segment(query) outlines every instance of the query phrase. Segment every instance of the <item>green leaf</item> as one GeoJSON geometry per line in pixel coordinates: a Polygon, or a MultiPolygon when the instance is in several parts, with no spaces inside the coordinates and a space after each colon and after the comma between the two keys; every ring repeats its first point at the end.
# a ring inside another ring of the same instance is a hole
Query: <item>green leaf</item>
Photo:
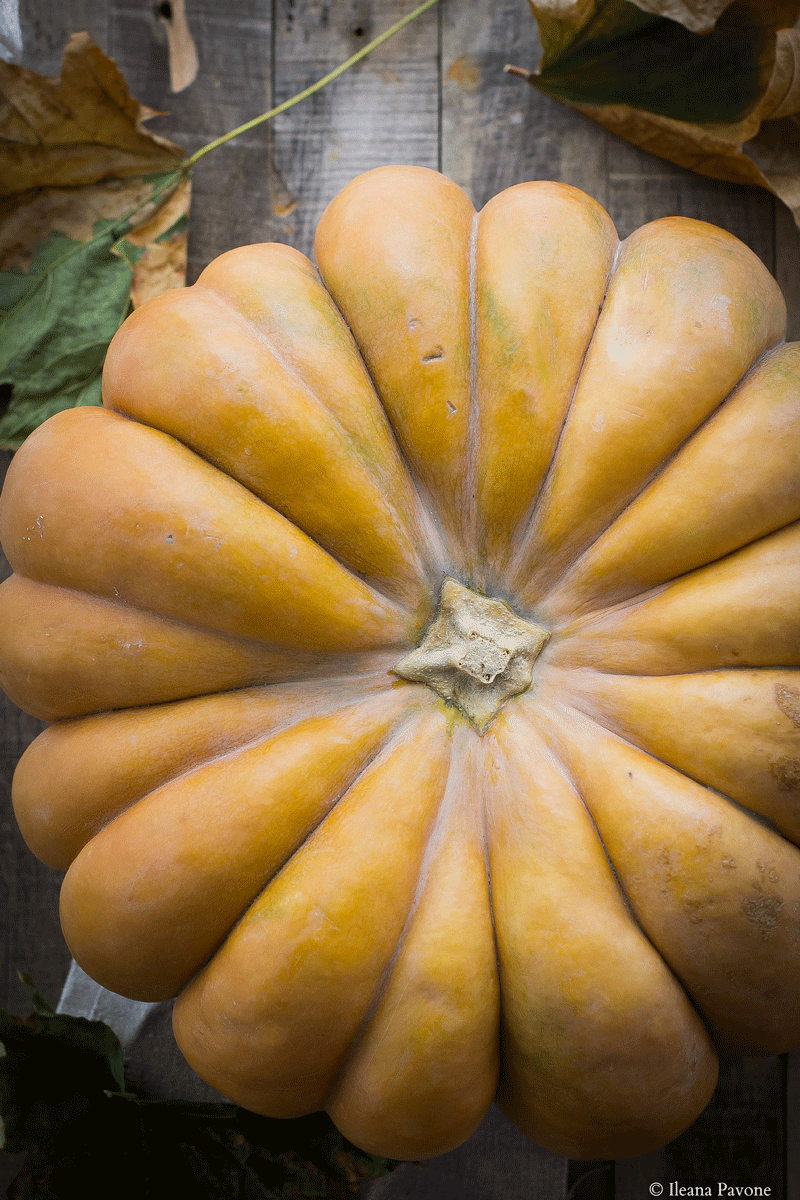
{"type": "Polygon", "coordinates": [[[174,1200],[175,1196],[195,1200],[297,1200],[301,1197],[342,1197],[356,1195],[359,1181],[388,1173],[397,1163],[361,1151],[342,1136],[325,1113],[292,1120],[275,1120],[253,1114],[232,1104],[147,1100],[124,1090],[121,1044],[104,1023],[54,1013],[28,976],[21,976],[31,991],[36,1013],[25,1020],[0,1011],[0,1132],[5,1122],[5,1149],[13,1154],[28,1150],[28,1156],[9,1193],[10,1200],[60,1200],[73,1193],[91,1199],[113,1195],[116,1200],[174,1200]]]}
{"type": "Polygon", "coordinates": [[[45,1015],[38,1011],[26,1021],[0,1010],[0,1039],[5,1053],[0,1059],[0,1115],[4,1128],[2,1149],[10,1153],[19,1153],[34,1146],[49,1143],[55,1133],[79,1119],[88,1119],[98,1097],[106,1101],[106,1091],[120,1088],[122,1081],[122,1051],[118,1040],[111,1030],[101,1022],[55,1014],[45,1015]]]}
{"type": "MultiPolygon", "coordinates": [[[[70,407],[101,404],[101,373],[109,342],[129,312],[132,266],[143,251],[123,238],[132,226],[129,218],[96,221],[90,241],[79,242],[61,233],[52,233],[36,246],[28,274],[0,272],[0,394],[7,397],[4,411],[0,415],[0,445],[17,448],[32,430],[54,413],[70,407]]],[[[182,178],[180,171],[150,177],[153,198],[162,194],[182,178]]]]}
{"type": "Polygon", "coordinates": [[[597,105],[622,104],[682,121],[714,123],[738,122],[757,104],[769,73],[770,33],[744,6],[733,5],[709,34],[695,34],[673,20],[642,11],[628,0],[594,0],[580,22],[556,19],[534,8],[544,52],[538,72],[529,77],[532,85],[556,98],[574,103],[597,105]]]}

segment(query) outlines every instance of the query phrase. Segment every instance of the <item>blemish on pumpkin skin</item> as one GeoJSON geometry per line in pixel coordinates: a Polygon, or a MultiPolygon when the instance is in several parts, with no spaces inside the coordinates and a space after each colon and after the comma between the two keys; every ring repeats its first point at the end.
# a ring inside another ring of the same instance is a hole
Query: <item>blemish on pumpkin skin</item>
{"type": "Polygon", "coordinates": [[[425,355],[423,355],[421,361],[425,364],[437,361],[441,361],[444,357],[444,352],[441,346],[437,346],[434,350],[425,355]]]}
{"type": "Polygon", "coordinates": [[[790,687],[783,685],[777,685],[775,689],[775,701],[780,710],[796,727],[800,728],[800,689],[790,687]]]}
{"type": "Polygon", "coordinates": [[[737,865],[736,861],[733,857],[729,855],[725,855],[722,859],[722,866],[729,869],[735,869],[737,865]]]}
{"type": "Polygon", "coordinates": [[[766,876],[772,883],[779,883],[779,877],[777,873],[773,868],[758,859],[755,864],[762,877],[766,876]]]}
{"type": "Polygon", "coordinates": [[[743,897],[740,906],[742,912],[747,919],[759,927],[762,937],[764,941],[774,929],[780,918],[785,901],[775,896],[760,896],[756,897],[743,897]]]}
{"type": "Polygon", "coordinates": [[[800,791],[800,758],[783,757],[770,763],[770,771],[778,786],[780,791],[800,791]]]}

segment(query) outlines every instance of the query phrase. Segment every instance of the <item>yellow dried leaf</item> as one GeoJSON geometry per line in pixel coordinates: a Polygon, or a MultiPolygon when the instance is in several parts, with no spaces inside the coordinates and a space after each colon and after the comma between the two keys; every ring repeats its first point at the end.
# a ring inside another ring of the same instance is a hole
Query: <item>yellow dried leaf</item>
{"type": "Polygon", "coordinates": [[[183,232],[174,234],[160,242],[155,242],[148,245],[144,253],[135,265],[131,290],[131,298],[134,308],[138,308],[143,303],[166,290],[184,285],[187,265],[187,234],[183,232]]]}
{"type": "Polygon", "coordinates": [[[195,80],[198,70],[198,59],[195,44],[190,31],[186,17],[184,0],[172,0],[168,5],[160,5],[158,11],[166,32],[169,56],[170,86],[172,92],[182,91],[195,80]]]}
{"type": "Polygon", "coordinates": [[[188,177],[181,181],[172,193],[157,207],[145,206],[133,221],[133,230],[126,235],[126,241],[140,247],[154,243],[176,224],[184,216],[188,215],[191,195],[191,183],[188,177]]]}

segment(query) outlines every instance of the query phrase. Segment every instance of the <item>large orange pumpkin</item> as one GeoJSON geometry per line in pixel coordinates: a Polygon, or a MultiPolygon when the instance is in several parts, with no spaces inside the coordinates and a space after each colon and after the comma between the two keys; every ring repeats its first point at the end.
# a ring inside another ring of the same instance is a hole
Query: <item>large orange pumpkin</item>
{"type": "Polygon", "coordinates": [[[493,1098],[538,1143],[575,1158],[639,1154],[673,1138],[702,1111],[716,1083],[716,1050],[772,1054],[800,1044],[800,345],[782,342],[786,312],[778,288],[753,253],[723,230],[681,217],[655,221],[619,244],[606,212],[576,189],[540,181],[497,195],[477,216],[463,190],[431,170],[386,167],[355,180],[329,206],[318,229],[315,266],[286,245],[245,246],[215,260],[192,288],[168,292],[134,313],[112,342],[104,377],[104,406],[52,417],[15,456],[2,499],[2,542],[15,573],[0,589],[3,686],[21,707],[54,723],[21,759],[13,790],[21,830],[42,860],[64,870],[62,922],[73,955],[105,987],[140,1000],[174,997],[176,1039],[195,1070],[229,1097],[256,1112],[288,1117],[325,1107],[346,1136],[368,1150],[407,1159],[440,1153],[467,1138],[493,1098]]]}

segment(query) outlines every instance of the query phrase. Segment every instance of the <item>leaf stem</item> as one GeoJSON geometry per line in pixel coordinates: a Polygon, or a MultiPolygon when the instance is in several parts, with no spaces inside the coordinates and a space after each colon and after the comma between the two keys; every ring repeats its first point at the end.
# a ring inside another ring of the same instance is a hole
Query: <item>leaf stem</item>
{"type": "Polygon", "coordinates": [[[398,21],[363,47],[343,63],[307,88],[281,104],[212,141],[182,163],[182,171],[189,171],[199,159],[211,151],[260,124],[277,116],[313,94],[344,73],[352,66],[427,10],[433,7],[437,0],[427,0],[398,21]]]}

